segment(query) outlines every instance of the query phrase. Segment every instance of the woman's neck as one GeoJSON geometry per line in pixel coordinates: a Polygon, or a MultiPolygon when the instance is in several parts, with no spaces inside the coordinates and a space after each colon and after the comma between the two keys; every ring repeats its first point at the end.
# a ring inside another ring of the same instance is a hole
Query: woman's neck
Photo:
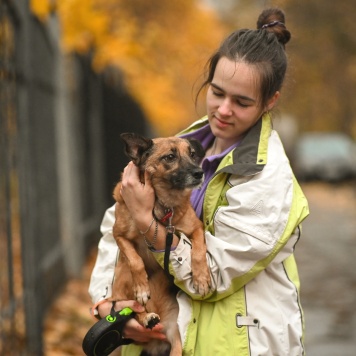
{"type": "Polygon", "coordinates": [[[218,138],[219,137],[215,137],[210,146],[207,150],[206,153],[206,157],[220,154],[230,147],[239,140],[230,141],[218,138]]]}

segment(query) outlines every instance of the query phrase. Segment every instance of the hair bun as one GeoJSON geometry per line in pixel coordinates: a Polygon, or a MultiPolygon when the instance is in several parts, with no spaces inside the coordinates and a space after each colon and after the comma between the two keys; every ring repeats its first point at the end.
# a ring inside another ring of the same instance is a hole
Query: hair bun
{"type": "Polygon", "coordinates": [[[274,33],[277,37],[278,41],[284,45],[290,41],[291,35],[287,29],[285,23],[285,16],[283,11],[277,8],[270,8],[263,11],[260,15],[257,21],[257,29],[263,29],[269,32],[274,33]]]}

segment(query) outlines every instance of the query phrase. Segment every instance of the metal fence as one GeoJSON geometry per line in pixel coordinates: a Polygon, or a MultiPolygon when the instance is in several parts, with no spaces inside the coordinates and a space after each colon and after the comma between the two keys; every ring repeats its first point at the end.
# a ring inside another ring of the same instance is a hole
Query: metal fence
{"type": "Polygon", "coordinates": [[[25,1],[6,1],[0,0],[0,61],[1,161],[1,253],[1,257],[0,354],[40,355],[42,351],[42,340],[41,336],[43,316],[58,287],[62,285],[66,277],[63,258],[60,252],[58,197],[55,152],[54,130],[55,86],[54,70],[56,51],[54,44],[41,24],[30,15],[25,1]]]}
{"type": "Polygon", "coordinates": [[[122,146],[118,139],[120,132],[129,131],[148,133],[145,117],[133,100],[118,83],[92,71],[89,57],[64,57],[59,50],[58,22],[54,15],[44,24],[40,22],[30,13],[27,0],[0,0],[0,228],[0,355],[32,355],[39,356],[43,354],[43,322],[45,313],[65,282],[70,276],[79,274],[87,252],[99,239],[99,226],[105,209],[112,203],[111,192],[127,159],[122,153],[122,146]]]}
{"type": "Polygon", "coordinates": [[[19,213],[19,184],[18,153],[17,147],[18,133],[16,90],[15,41],[16,32],[14,15],[6,3],[0,1],[0,134],[0,254],[0,354],[11,354],[13,349],[24,349],[25,341],[25,330],[24,326],[25,318],[23,301],[22,297],[23,293],[19,213]]]}

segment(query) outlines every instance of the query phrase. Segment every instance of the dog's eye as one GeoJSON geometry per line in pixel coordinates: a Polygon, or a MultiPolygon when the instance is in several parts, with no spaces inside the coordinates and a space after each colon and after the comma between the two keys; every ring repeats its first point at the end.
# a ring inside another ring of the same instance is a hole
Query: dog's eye
{"type": "Polygon", "coordinates": [[[192,150],[190,153],[190,157],[195,158],[196,156],[196,152],[192,150]]]}
{"type": "Polygon", "coordinates": [[[175,159],[175,155],[174,154],[170,154],[163,157],[163,159],[167,162],[171,162],[175,159]]]}

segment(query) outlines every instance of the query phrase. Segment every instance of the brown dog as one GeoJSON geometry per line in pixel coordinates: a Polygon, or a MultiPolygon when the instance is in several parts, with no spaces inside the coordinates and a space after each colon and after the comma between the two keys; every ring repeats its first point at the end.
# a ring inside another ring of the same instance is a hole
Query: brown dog
{"type": "MultiPolygon", "coordinates": [[[[202,222],[197,217],[190,203],[191,191],[202,183],[203,177],[203,172],[197,161],[205,155],[203,149],[199,141],[183,139],[175,137],[148,139],[135,134],[122,134],[121,137],[125,143],[125,150],[128,157],[139,167],[142,180],[146,169],[150,174],[150,179],[156,195],[154,210],[154,216],[159,220],[165,216],[169,210],[174,213],[169,222],[175,227],[175,231],[180,231],[190,238],[192,243],[191,265],[193,277],[194,288],[198,294],[203,295],[207,294],[211,288],[210,277],[206,257],[206,247],[202,222]]],[[[151,328],[159,322],[163,325],[169,343],[156,340],[144,346],[145,351],[152,355],[163,355],[170,351],[170,355],[182,355],[182,348],[177,324],[178,308],[176,297],[176,290],[171,280],[153,256],[142,234],[138,231],[120,194],[121,182],[114,188],[114,196],[116,203],[115,216],[116,220],[113,229],[113,233],[120,250],[118,262],[116,266],[112,300],[126,300],[135,299],[146,307],[146,313],[136,314],[136,319],[147,328],[151,328]]],[[[151,232],[156,227],[153,223],[151,232]]]]}

